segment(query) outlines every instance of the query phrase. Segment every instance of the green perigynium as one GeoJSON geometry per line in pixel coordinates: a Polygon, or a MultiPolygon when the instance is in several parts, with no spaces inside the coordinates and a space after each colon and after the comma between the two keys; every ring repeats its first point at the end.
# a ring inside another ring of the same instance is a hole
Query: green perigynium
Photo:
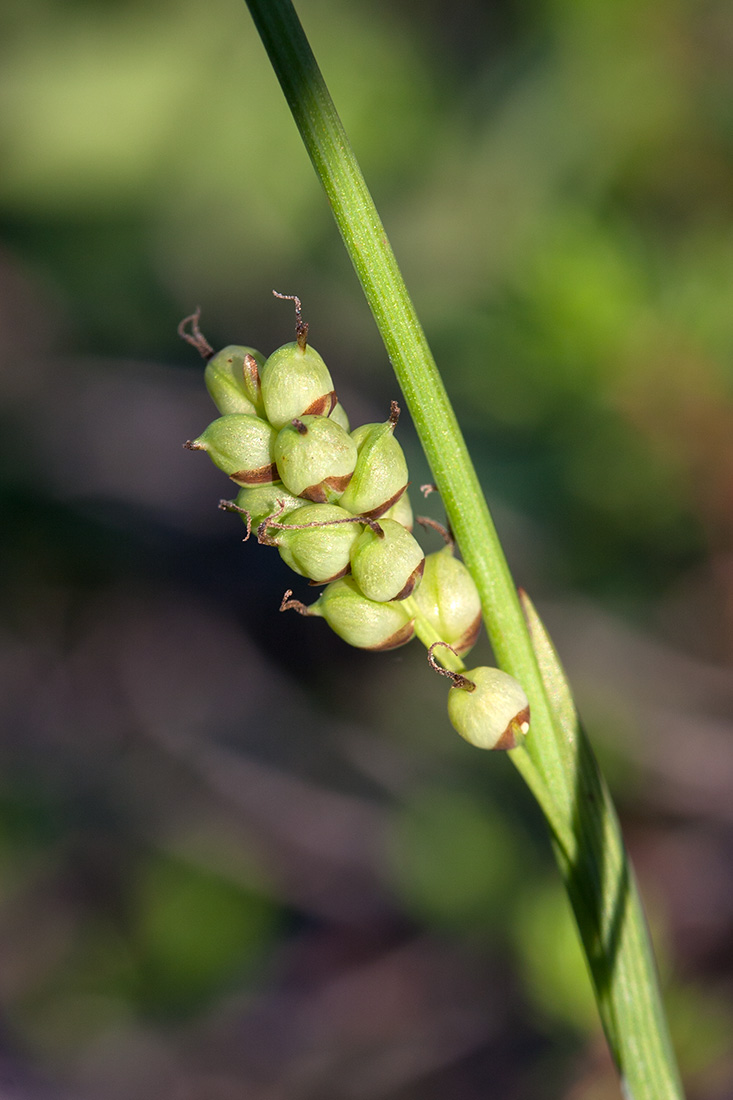
{"type": "Polygon", "coordinates": [[[309,344],[301,348],[297,341],[281,347],[267,359],[261,372],[262,397],[267,418],[275,428],[281,428],[293,419],[307,414],[326,416],[333,411],[337,401],[331,376],[321,356],[309,344]]]}
{"type": "Polygon", "coordinates": [[[260,542],[278,546],[281,558],[294,571],[318,584],[326,583],[344,575],[350,569],[350,553],[363,528],[348,511],[335,505],[313,503],[299,508],[289,513],[285,522],[277,521],[269,526],[264,522],[259,535],[260,542]]]}
{"type": "MultiPolygon", "coordinates": [[[[296,320],[296,340],[277,349],[266,361],[261,373],[261,385],[266,417],[275,428],[280,429],[296,418],[306,415],[329,416],[338,404],[330,373],[321,356],[307,343],[308,324],[302,321],[300,299],[294,295],[284,295],[274,292],[276,297],[292,300],[295,304],[296,320]]],[[[343,409],[338,419],[343,419],[343,409]]]]}
{"type": "Polygon", "coordinates": [[[380,602],[405,599],[419,586],[425,559],[422,549],[410,532],[396,520],[385,519],[375,522],[374,527],[367,527],[355,542],[351,551],[351,566],[354,579],[363,593],[370,599],[380,602]]]}
{"type": "Polygon", "coordinates": [[[372,601],[365,597],[352,577],[346,576],[329,584],[316,603],[307,608],[302,605],[296,606],[296,601],[285,601],[281,609],[291,607],[301,613],[324,618],[329,625],[344,641],[355,647],[378,651],[393,649],[405,644],[412,639],[414,632],[414,622],[402,603],[384,603],[372,601]]]}
{"type": "Polygon", "coordinates": [[[413,532],[414,520],[413,512],[408,493],[404,492],[393,506],[388,511],[384,513],[383,519],[387,518],[396,520],[409,531],[413,532]]]}
{"type": "Polygon", "coordinates": [[[337,402],[329,415],[331,420],[338,424],[348,433],[350,429],[349,419],[343,407],[340,402],[337,402]]]}
{"type": "Polygon", "coordinates": [[[474,645],[481,626],[481,606],[480,597],[474,581],[464,564],[454,556],[452,545],[446,545],[442,550],[426,555],[422,580],[413,597],[421,615],[428,621],[435,632],[436,637],[449,644],[459,656],[464,656],[474,645]]]}
{"type": "Polygon", "coordinates": [[[325,416],[303,415],[282,427],[274,442],[274,457],[281,480],[292,494],[320,503],[338,502],[351,478],[357,461],[357,449],[350,436],[336,423],[325,416]]]}
{"type": "Polygon", "coordinates": [[[263,417],[265,412],[261,394],[260,379],[260,371],[265,362],[265,357],[254,349],[246,346],[230,345],[209,359],[206,365],[204,378],[207,390],[221,414],[242,413],[263,417]]]}
{"type": "Polygon", "coordinates": [[[429,646],[428,661],[435,670],[452,681],[448,699],[448,713],[452,725],[465,740],[476,747],[491,750],[510,750],[516,748],[529,730],[530,709],[526,693],[516,679],[498,668],[482,666],[463,672],[442,668],[437,664],[434,653],[440,647],[452,650],[446,643],[438,641],[429,646]]]}
{"type": "Polygon", "coordinates": [[[342,506],[347,508],[355,514],[362,514],[377,519],[391,508],[399,499],[406,489],[409,478],[406,460],[401,445],[393,436],[400,412],[398,404],[393,401],[390,418],[384,423],[363,425],[352,432],[351,437],[357,447],[358,457],[353,476],[345,491],[342,506]]]}
{"type": "Polygon", "coordinates": [[[514,749],[529,729],[529,705],[527,697],[520,684],[510,675],[497,668],[481,666],[459,675],[449,690],[448,703],[448,712],[451,723],[459,734],[467,741],[477,747],[487,749],[514,749]]]}
{"type": "Polygon", "coordinates": [[[249,486],[272,482],[278,477],[274,453],[276,434],[272,426],[265,421],[253,415],[238,413],[223,416],[214,421],[195,439],[184,444],[188,449],[206,451],[214,464],[239,485],[249,486]]]}

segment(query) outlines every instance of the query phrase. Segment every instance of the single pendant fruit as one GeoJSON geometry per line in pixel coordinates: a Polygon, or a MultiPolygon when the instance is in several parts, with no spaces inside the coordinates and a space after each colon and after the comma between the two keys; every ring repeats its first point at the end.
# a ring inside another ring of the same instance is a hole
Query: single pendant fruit
{"type": "Polygon", "coordinates": [[[467,741],[477,747],[487,749],[514,749],[529,730],[529,702],[521,685],[510,675],[497,668],[481,666],[456,675],[448,697],[448,712],[451,723],[459,734],[467,741]]]}

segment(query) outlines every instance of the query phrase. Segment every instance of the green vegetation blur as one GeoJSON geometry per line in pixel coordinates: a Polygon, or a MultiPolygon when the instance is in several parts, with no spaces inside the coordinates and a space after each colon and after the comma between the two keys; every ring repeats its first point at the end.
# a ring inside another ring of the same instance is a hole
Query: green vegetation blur
{"type": "MultiPolygon", "coordinates": [[[[176,338],[176,322],[200,304],[203,330],[214,345],[243,342],[268,353],[293,336],[293,310],[270,292],[296,293],[353,424],[385,418],[396,384],[316,179],[242,0],[5,0],[0,47],[0,356],[2,632],[0,636],[0,924],[5,966],[0,1057],[25,1097],[256,1097],[415,1100],[550,1096],[598,1100],[618,1094],[541,821],[507,762],[456,743],[444,713],[446,685],[430,675],[417,643],[390,656],[354,653],[316,624],[275,614],[288,580],[273,551],[242,543],[238,521],[215,511],[228,483],[179,446],[213,419],[196,353],[176,338]]],[[[733,756],[733,11],[719,0],[378,2],[301,0],[298,10],[367,178],[466,434],[516,576],[546,612],[621,808],[656,934],[677,1044],[694,1098],[725,1100],[733,1074],[733,918],[730,790],[733,756]]],[[[434,496],[421,507],[417,487],[430,477],[405,417],[401,425],[417,508],[442,519],[434,496]]]]}

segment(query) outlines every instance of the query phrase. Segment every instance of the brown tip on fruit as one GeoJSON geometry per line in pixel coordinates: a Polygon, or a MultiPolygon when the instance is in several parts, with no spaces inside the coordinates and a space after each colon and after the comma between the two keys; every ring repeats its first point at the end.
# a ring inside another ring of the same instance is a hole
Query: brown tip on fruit
{"type": "Polygon", "coordinates": [[[251,470],[238,471],[229,475],[230,479],[236,483],[243,486],[248,487],[264,484],[270,484],[278,478],[277,466],[273,463],[251,470]]]}
{"type": "Polygon", "coordinates": [[[462,655],[468,652],[475,644],[482,625],[482,615],[480,611],[474,621],[461,637],[456,643],[457,652],[462,655]]]}
{"type": "Polygon", "coordinates": [[[332,493],[343,493],[348,485],[352,477],[351,472],[348,475],[327,477],[322,481],[301,491],[299,496],[317,503],[328,503],[332,493]]]}
{"type": "Polygon", "coordinates": [[[528,734],[530,722],[530,709],[528,705],[523,710],[519,712],[515,719],[515,722],[520,732],[524,735],[528,734]]]}
{"type": "Polygon", "coordinates": [[[334,492],[343,493],[352,479],[353,474],[350,473],[345,475],[327,477],[323,483],[334,492]]]}
{"type": "Polygon", "coordinates": [[[518,743],[516,738],[513,721],[507,727],[493,747],[494,751],[510,750],[516,748],[518,743]]]}
{"type": "Polygon", "coordinates": [[[309,586],[314,587],[319,587],[331,583],[331,582],[341,578],[351,572],[351,565],[349,563],[341,570],[325,580],[321,581],[309,580],[309,586]]]}
{"type": "Polygon", "coordinates": [[[388,511],[393,505],[397,503],[407,489],[409,482],[408,482],[384,503],[368,511],[361,513],[365,519],[378,519],[388,511]]]}
{"type": "Polygon", "coordinates": [[[307,426],[298,418],[293,418],[291,422],[292,426],[297,430],[299,434],[303,435],[307,434],[308,430],[307,426]]]}
{"type": "Polygon", "coordinates": [[[393,400],[390,407],[389,422],[393,428],[397,425],[401,412],[400,407],[397,402],[393,400]]]}
{"type": "Polygon", "coordinates": [[[304,490],[298,495],[301,497],[317,503],[327,503],[327,495],[324,487],[324,483],[319,483],[304,490]]]}
{"type": "Polygon", "coordinates": [[[529,729],[529,707],[526,707],[515,716],[500,737],[494,746],[494,750],[510,750],[516,748],[520,742],[521,736],[525,735],[529,729]]]}
{"type": "Polygon", "coordinates": [[[411,640],[415,633],[414,626],[414,621],[410,620],[389,637],[385,642],[375,646],[367,647],[370,651],[379,652],[387,651],[402,646],[411,640]]]}
{"type": "Polygon", "coordinates": [[[338,400],[335,389],[315,400],[304,410],[303,415],[315,415],[329,417],[336,405],[338,400]]]}
{"type": "Polygon", "coordinates": [[[243,358],[243,374],[245,378],[250,380],[254,388],[258,390],[260,383],[259,368],[256,360],[251,354],[246,353],[243,358]]]}
{"type": "Polygon", "coordinates": [[[182,445],[184,449],[195,450],[206,450],[205,445],[195,440],[187,440],[182,445]]]}
{"type": "Polygon", "coordinates": [[[390,602],[399,601],[409,597],[423,576],[425,565],[425,559],[423,558],[413,571],[404,587],[390,602]]]}

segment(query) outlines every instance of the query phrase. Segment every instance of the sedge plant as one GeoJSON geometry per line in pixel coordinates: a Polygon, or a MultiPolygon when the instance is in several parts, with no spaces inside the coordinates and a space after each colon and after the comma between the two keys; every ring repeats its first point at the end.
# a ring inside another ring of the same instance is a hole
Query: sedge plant
{"type": "Polygon", "coordinates": [[[605,1035],[620,1076],[622,1093],[631,1100],[679,1100],[683,1095],[661,999],[651,944],[633,871],[627,857],[611,797],[579,719],[559,657],[529,597],[516,589],[450,402],[375,207],[291,0],[246,0],[329,204],[375,319],[428,460],[464,563],[455,557],[451,538],[443,550],[425,557],[413,533],[406,463],[394,433],[400,411],[394,403],[387,420],[351,430],[326,364],[308,342],[308,330],[296,303],[296,339],[266,358],[253,348],[229,346],[216,354],[199,330],[197,314],[180,331],[206,360],[206,383],[221,416],[187,447],[203,450],[239,487],[239,496],[221,506],[240,513],[261,544],[273,546],[295,572],[327,587],[309,607],[285,594],[281,609],[322,618],[348,643],[377,651],[405,644],[416,637],[427,646],[431,667],[450,678],[447,712],[456,730],[475,746],[506,749],[544,813],[557,863],[571,903],[605,1035]],[[464,660],[475,639],[482,614],[499,668],[465,668],[464,660]]]}

